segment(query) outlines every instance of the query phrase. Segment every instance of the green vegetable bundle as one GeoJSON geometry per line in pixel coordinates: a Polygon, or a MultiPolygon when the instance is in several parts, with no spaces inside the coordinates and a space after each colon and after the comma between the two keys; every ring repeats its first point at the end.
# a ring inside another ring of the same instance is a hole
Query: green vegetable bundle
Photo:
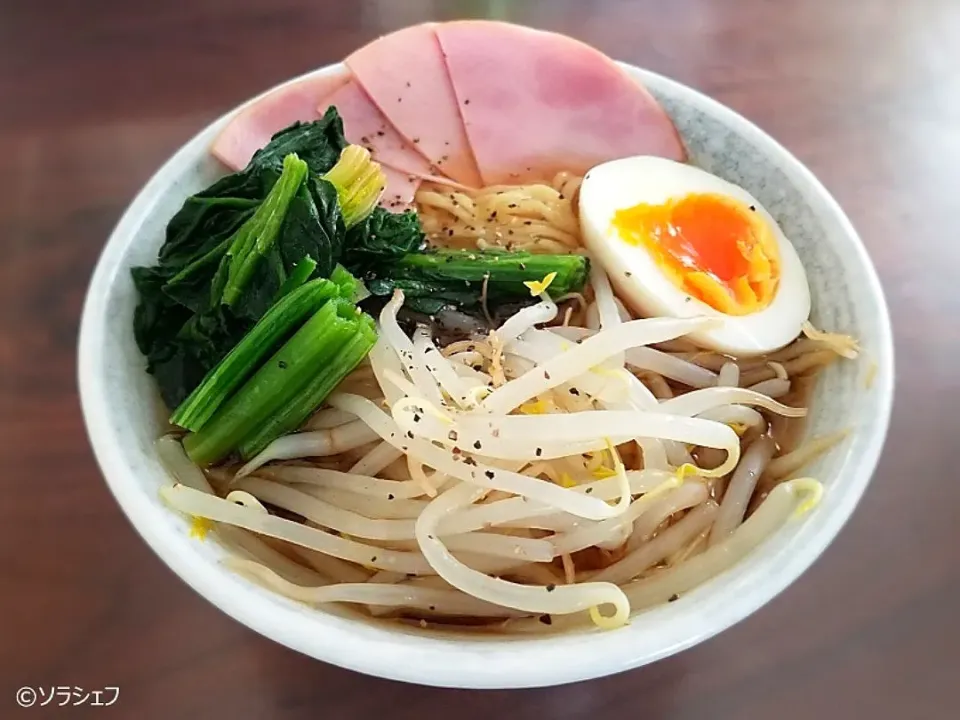
{"type": "Polygon", "coordinates": [[[209,188],[188,198],[169,224],[156,266],[135,268],[132,273],[140,298],[134,317],[134,335],[168,407],[176,408],[170,421],[190,431],[183,445],[197,464],[213,464],[234,451],[249,459],[276,438],[297,429],[344,377],[364,358],[376,341],[375,322],[355,306],[361,278],[372,295],[386,297],[402,289],[409,308],[429,315],[446,307],[477,315],[500,304],[534,301],[525,283],[552,276],[551,294],[579,291],[587,279],[588,261],[579,255],[537,255],[492,251],[428,250],[415,212],[393,214],[377,206],[386,177],[364,148],[347,144],[336,108],[330,108],[321,120],[295,124],[274,136],[243,171],[224,177],[209,188]]]}
{"type": "Polygon", "coordinates": [[[433,314],[448,306],[473,314],[481,313],[483,301],[490,308],[503,304],[530,301],[532,293],[525,283],[540,280],[552,273],[556,274],[550,286],[550,294],[555,297],[582,290],[589,273],[589,263],[586,257],[578,255],[554,255],[494,250],[434,250],[418,253],[407,253],[370,271],[365,278],[366,287],[373,295],[389,296],[398,288],[405,293],[405,307],[426,314],[433,314]]]}
{"type": "Polygon", "coordinates": [[[277,134],[243,171],[226,176],[207,189],[189,198],[171,221],[155,267],[133,269],[133,279],[141,298],[134,316],[134,335],[168,407],[177,407],[215,365],[231,351],[282,295],[313,277],[329,278],[340,260],[348,230],[363,223],[379,199],[384,183],[383,174],[364,149],[346,144],[339,115],[332,109],[320,121],[295,125],[277,134]]]}
{"type": "Polygon", "coordinates": [[[334,389],[372,349],[377,337],[373,320],[340,294],[344,289],[332,281],[316,278],[279,301],[194,392],[174,415],[174,422],[184,425],[183,417],[202,419],[191,426],[196,430],[184,439],[184,448],[191,459],[199,465],[214,463],[236,450],[246,459],[263,450],[272,440],[297,429],[334,389]],[[271,353],[270,338],[279,337],[298,327],[292,336],[271,353]],[[298,321],[309,314],[305,322],[298,321]],[[248,376],[245,383],[239,379],[248,376]]]}

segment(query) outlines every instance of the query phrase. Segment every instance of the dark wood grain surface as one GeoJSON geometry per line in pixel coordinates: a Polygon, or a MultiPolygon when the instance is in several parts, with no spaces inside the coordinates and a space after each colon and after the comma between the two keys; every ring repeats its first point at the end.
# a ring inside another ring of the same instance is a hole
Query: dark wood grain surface
{"type": "Polygon", "coordinates": [[[960,439],[960,287],[957,182],[960,178],[960,4],[954,0],[461,0],[192,0],[188,3],[139,0],[3,0],[0,4],[0,687],[0,717],[249,718],[490,718],[807,718],[936,719],[957,717],[956,684],[960,667],[960,484],[952,451],[960,439]],[[156,167],[203,124],[264,87],[334,60],[381,32],[424,19],[486,15],[572,33],[615,56],[686,82],[738,110],[777,137],[824,181],[853,218],[879,270],[893,313],[898,359],[897,398],[888,443],[875,479],[849,525],[818,563],[788,591],[751,618],[703,645],[650,667],[599,681],[536,691],[473,692],[432,690],[364,677],[299,656],[236,624],[187,588],[139,541],[105,488],[86,441],[76,396],[75,345],[82,296],[98,253],[124,207],[156,167]],[[17,708],[13,692],[21,686],[121,686],[120,700],[111,708],[17,708]]]}

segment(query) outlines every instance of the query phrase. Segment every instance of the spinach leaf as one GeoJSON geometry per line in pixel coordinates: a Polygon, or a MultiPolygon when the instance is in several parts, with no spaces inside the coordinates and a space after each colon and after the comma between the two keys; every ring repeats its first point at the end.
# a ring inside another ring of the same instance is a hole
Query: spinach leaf
{"type": "Polygon", "coordinates": [[[307,163],[313,175],[321,175],[329,171],[337,162],[342,151],[348,144],[344,136],[342,120],[335,107],[330,106],[320,120],[307,123],[298,122],[275,134],[268,145],[256,152],[245,171],[259,174],[266,185],[260,185],[260,196],[265,195],[281,172],[284,159],[288,154],[295,154],[307,163]]]}
{"type": "Polygon", "coordinates": [[[538,255],[522,252],[508,252],[500,250],[421,250],[413,244],[413,229],[405,225],[401,215],[385,224],[398,232],[395,242],[388,247],[369,245],[362,249],[362,264],[354,261],[355,248],[348,245],[344,265],[361,275],[369,292],[374,296],[388,297],[397,289],[404,291],[405,306],[412,311],[432,315],[446,308],[481,317],[485,298],[488,312],[503,304],[528,304],[535,302],[526,283],[552,276],[551,295],[557,296],[582,289],[589,274],[589,261],[582,255],[538,255]]]}
{"type": "Polygon", "coordinates": [[[391,213],[379,206],[366,220],[350,229],[346,236],[343,263],[345,267],[358,277],[374,277],[406,254],[419,251],[424,247],[425,239],[417,214],[411,210],[401,213],[391,213]]]}
{"type": "Polygon", "coordinates": [[[319,177],[311,177],[300,189],[287,214],[282,234],[283,240],[279,247],[285,267],[294,267],[303,257],[310,256],[317,264],[316,275],[328,278],[342,257],[346,231],[339,207],[336,187],[319,177]]]}
{"type": "Polygon", "coordinates": [[[335,108],[330,108],[319,121],[295,124],[274,135],[269,144],[257,152],[244,170],[227,175],[206,189],[186,199],[168,225],[155,268],[134,268],[131,273],[140,298],[134,317],[135,339],[168,407],[176,407],[270,307],[294,267],[308,255],[317,265],[314,275],[329,276],[342,253],[345,233],[334,186],[317,177],[333,168],[346,144],[341,120],[335,108]],[[230,250],[239,232],[251,219],[282,174],[284,159],[293,153],[308,164],[309,174],[284,212],[279,232],[273,242],[264,244],[257,259],[243,271],[230,308],[220,302],[230,279],[230,250]]]}

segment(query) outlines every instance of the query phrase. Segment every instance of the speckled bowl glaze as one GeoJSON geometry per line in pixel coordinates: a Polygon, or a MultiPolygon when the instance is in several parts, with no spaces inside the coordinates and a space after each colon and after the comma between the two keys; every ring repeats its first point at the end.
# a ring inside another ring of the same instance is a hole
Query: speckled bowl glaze
{"type": "Polygon", "coordinates": [[[281,598],[235,575],[218,563],[224,551],[214,542],[190,539],[187,521],[162,505],[157,489],[168,481],[152,446],[161,428],[162,409],[131,332],[136,298],[129,271],[132,266],[153,263],[167,222],[187,196],[208,185],[224,171],[208,154],[208,146],[229,116],[216,120],[185,145],[149,181],[125,213],[103,251],[87,294],[79,343],[79,379],[83,410],[90,438],[107,483],[135,528],[166,564],[200,594],[240,622],[274,640],[316,658],[373,675],[431,685],[476,688],[496,688],[553,685],[603,676],[647,664],[703,641],[748,616],[796,580],[836,536],[853,511],[872,475],[885,437],[892,401],[893,359],[889,315],[875,271],[853,227],[832,197],[808,170],[766,134],[731,110],[680,84],[636,68],[624,66],[660,99],[680,130],[694,163],[748,189],[772,213],[795,244],[806,268],[813,299],[812,319],[817,326],[858,336],[864,349],[860,361],[838,363],[825,372],[816,389],[808,432],[818,435],[850,427],[850,438],[807,470],[822,480],[826,489],[822,504],[801,520],[788,524],[735,567],[672,603],[636,615],[628,627],[612,632],[587,631],[542,638],[514,638],[433,634],[365,620],[349,613],[315,609],[281,598]]]}

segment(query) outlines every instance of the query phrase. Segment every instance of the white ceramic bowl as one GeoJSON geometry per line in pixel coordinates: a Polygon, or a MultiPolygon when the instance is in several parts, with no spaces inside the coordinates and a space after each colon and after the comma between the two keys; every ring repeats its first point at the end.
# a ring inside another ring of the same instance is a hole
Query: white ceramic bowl
{"type": "Polygon", "coordinates": [[[893,356],[888,312],[875,271],[853,227],[832,197],[807,169],[765,133],[729,109],[683,85],[626,65],[661,101],[680,129],[694,163],[745,187],[773,214],[796,246],[807,270],[813,299],[813,321],[817,326],[856,335],[864,348],[860,361],[837,363],[822,376],[812,402],[811,433],[820,434],[849,426],[852,436],[809,469],[827,488],[821,505],[802,520],[788,524],[736,567],[671,603],[637,615],[626,628],[610,632],[584,632],[540,638],[508,638],[432,634],[314,609],[275,595],[231,573],[218,563],[223,551],[214,543],[189,538],[187,521],[161,504],[157,489],[168,481],[152,446],[160,430],[161,408],[132,334],[132,316],[136,298],[129,271],[132,266],[154,263],[166,223],[187,196],[212,183],[224,170],[208,154],[209,145],[228,117],[217,120],[184,145],[151,179],[126,211],[102,253],[86,297],[79,343],[79,380],[84,416],[95,453],[108,484],[132,524],[165,563],[199,593],[241,623],[274,640],[313,657],[372,675],[431,685],[478,688],[526,687],[559,684],[607,675],[649,663],[699,643],[748,616],[783,590],[811,565],[849,519],[874,470],[885,437],[892,400],[893,356]]]}

